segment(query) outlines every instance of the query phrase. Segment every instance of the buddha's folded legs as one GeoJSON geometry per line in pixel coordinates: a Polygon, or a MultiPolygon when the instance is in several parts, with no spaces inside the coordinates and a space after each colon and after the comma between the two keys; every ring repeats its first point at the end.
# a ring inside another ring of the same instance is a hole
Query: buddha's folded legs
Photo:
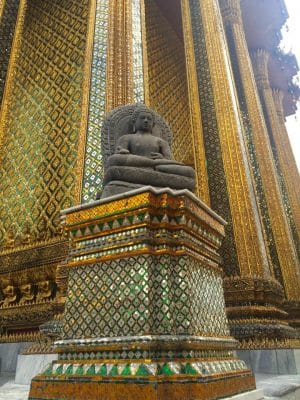
{"type": "Polygon", "coordinates": [[[158,171],[152,168],[138,168],[130,166],[124,166],[120,168],[119,166],[112,166],[106,169],[103,185],[105,186],[114,181],[118,181],[127,182],[133,184],[148,186],[161,187],[168,187],[179,190],[186,189],[193,190],[195,185],[195,181],[193,177],[185,176],[178,174],[158,171]]]}
{"type": "Polygon", "coordinates": [[[193,169],[191,167],[182,165],[174,164],[160,164],[155,167],[155,170],[161,172],[165,173],[178,175],[193,178],[195,178],[195,173],[193,169]]]}

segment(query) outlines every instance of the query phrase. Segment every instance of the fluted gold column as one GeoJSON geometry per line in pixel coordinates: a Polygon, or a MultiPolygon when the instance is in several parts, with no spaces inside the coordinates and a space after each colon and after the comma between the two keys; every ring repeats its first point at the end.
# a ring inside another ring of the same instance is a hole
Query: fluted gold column
{"type": "MultiPolygon", "coordinates": [[[[257,212],[254,195],[244,143],[242,130],[229,62],[220,12],[217,0],[193,0],[189,2],[193,9],[194,15],[199,12],[205,40],[208,63],[214,100],[215,113],[228,192],[237,257],[241,276],[269,276],[270,272],[262,236],[261,228],[257,212]]],[[[197,31],[198,27],[194,25],[193,29],[197,31]]]]}
{"type": "MultiPolygon", "coordinates": [[[[254,176],[252,155],[249,151],[249,129],[245,130],[245,114],[241,107],[237,90],[232,72],[234,64],[231,64],[218,0],[189,0],[196,60],[198,85],[200,95],[201,113],[205,143],[211,202],[212,207],[229,222],[222,252],[226,276],[224,280],[225,298],[231,333],[240,341],[240,348],[270,348],[280,341],[280,347],[290,347],[289,337],[291,328],[287,324],[287,314],[282,309],[284,294],[282,287],[274,278],[267,254],[267,240],[262,228],[256,189],[257,180],[254,176]]],[[[237,12],[234,18],[239,18],[237,12]]]]}
{"type": "Polygon", "coordinates": [[[191,120],[194,156],[197,187],[197,193],[200,198],[208,204],[210,204],[208,179],[207,175],[203,133],[201,122],[200,109],[199,94],[197,86],[197,76],[194,50],[193,46],[192,31],[190,19],[190,12],[188,0],[181,0],[182,18],[185,48],[188,87],[190,112],[191,120]]]}
{"type": "MultiPolygon", "coordinates": [[[[283,176],[282,188],[285,199],[285,206],[287,210],[287,213],[290,218],[290,226],[296,230],[296,226],[299,227],[299,219],[297,222],[297,226],[294,216],[297,216],[299,211],[295,202],[290,202],[294,197],[289,193],[290,188],[287,184],[287,182],[290,171],[286,165],[283,170],[282,147],[284,143],[280,144],[282,137],[282,128],[281,123],[279,123],[277,108],[274,101],[274,95],[269,80],[268,71],[269,53],[261,48],[251,53],[251,57],[256,81],[259,93],[270,138],[274,142],[273,149],[273,156],[277,164],[278,173],[283,176]]],[[[296,177],[296,181],[292,182],[292,185],[296,185],[297,179],[296,177]]],[[[298,230],[298,237],[299,235],[299,228],[298,230]]]]}
{"type": "Polygon", "coordinates": [[[300,181],[299,174],[285,124],[285,120],[282,99],[283,101],[283,93],[277,89],[273,89],[272,92],[274,103],[277,115],[277,121],[278,128],[273,132],[273,136],[279,160],[280,165],[284,178],[288,194],[291,209],[297,230],[299,236],[300,234],[300,181]]]}
{"type": "Polygon", "coordinates": [[[107,72],[106,77],[107,83],[106,108],[106,112],[118,106],[133,102],[133,63],[132,40],[132,17],[131,0],[110,0],[109,5],[109,23],[108,27],[109,35],[108,42],[107,65],[107,72]]]}
{"type": "Polygon", "coordinates": [[[248,115],[251,127],[252,138],[255,149],[257,159],[259,166],[259,170],[255,173],[260,173],[267,205],[269,218],[283,278],[283,282],[287,297],[293,299],[299,298],[300,294],[299,277],[297,270],[297,257],[291,233],[285,213],[275,168],[272,152],[260,102],[256,87],[249,54],[244,33],[240,5],[240,0],[219,0],[229,42],[230,55],[234,52],[235,60],[232,61],[238,62],[239,76],[235,76],[237,87],[240,85],[243,92],[246,106],[246,112],[248,115]]]}

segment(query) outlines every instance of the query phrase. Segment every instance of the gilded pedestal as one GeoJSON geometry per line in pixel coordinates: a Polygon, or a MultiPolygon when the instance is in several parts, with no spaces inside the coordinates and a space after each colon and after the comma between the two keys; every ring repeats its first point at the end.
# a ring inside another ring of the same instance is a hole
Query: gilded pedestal
{"type": "Polygon", "coordinates": [[[65,211],[66,229],[70,232],[72,239],[67,265],[69,269],[69,286],[64,319],[64,339],[54,343],[60,358],[42,374],[33,379],[29,399],[133,399],[215,399],[228,396],[255,388],[254,377],[242,361],[234,357],[232,350],[236,345],[236,341],[230,337],[225,313],[221,271],[219,267],[220,258],[217,252],[224,234],[224,221],[188,191],[155,190],[149,187],[126,194],[65,211]]]}

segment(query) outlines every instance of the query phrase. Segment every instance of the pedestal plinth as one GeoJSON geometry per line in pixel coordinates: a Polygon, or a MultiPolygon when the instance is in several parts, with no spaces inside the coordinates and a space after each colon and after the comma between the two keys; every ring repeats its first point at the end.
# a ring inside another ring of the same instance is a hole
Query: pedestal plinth
{"type": "Polygon", "coordinates": [[[225,310],[219,256],[217,252],[224,234],[224,221],[188,191],[156,190],[149,187],[128,194],[73,208],[64,212],[66,229],[71,233],[71,244],[67,265],[69,269],[69,286],[64,318],[64,339],[55,343],[59,358],[42,374],[33,379],[29,399],[121,399],[149,400],[156,399],[207,400],[225,397],[255,388],[254,378],[244,362],[234,357],[232,350],[236,343],[229,335],[225,310]]]}

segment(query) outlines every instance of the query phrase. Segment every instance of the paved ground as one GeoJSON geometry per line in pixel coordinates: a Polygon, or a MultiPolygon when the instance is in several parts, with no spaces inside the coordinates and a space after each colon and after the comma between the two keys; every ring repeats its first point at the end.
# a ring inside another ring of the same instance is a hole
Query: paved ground
{"type": "Polygon", "coordinates": [[[29,385],[19,385],[14,383],[14,378],[10,376],[6,376],[8,377],[0,377],[0,400],[27,400],[28,396],[29,389],[29,385]]]}
{"type": "MultiPolygon", "coordinates": [[[[264,375],[256,375],[257,387],[264,389],[265,399],[268,400],[300,400],[300,375],[284,375],[280,376],[264,375]]],[[[6,377],[0,377],[0,400],[28,400],[29,385],[19,385],[14,383],[14,377],[8,376],[6,377]]]]}
{"type": "Polygon", "coordinates": [[[300,400],[300,375],[284,375],[274,376],[266,374],[257,374],[256,377],[257,388],[262,388],[264,391],[265,399],[268,400],[278,399],[285,400],[300,400]]]}

